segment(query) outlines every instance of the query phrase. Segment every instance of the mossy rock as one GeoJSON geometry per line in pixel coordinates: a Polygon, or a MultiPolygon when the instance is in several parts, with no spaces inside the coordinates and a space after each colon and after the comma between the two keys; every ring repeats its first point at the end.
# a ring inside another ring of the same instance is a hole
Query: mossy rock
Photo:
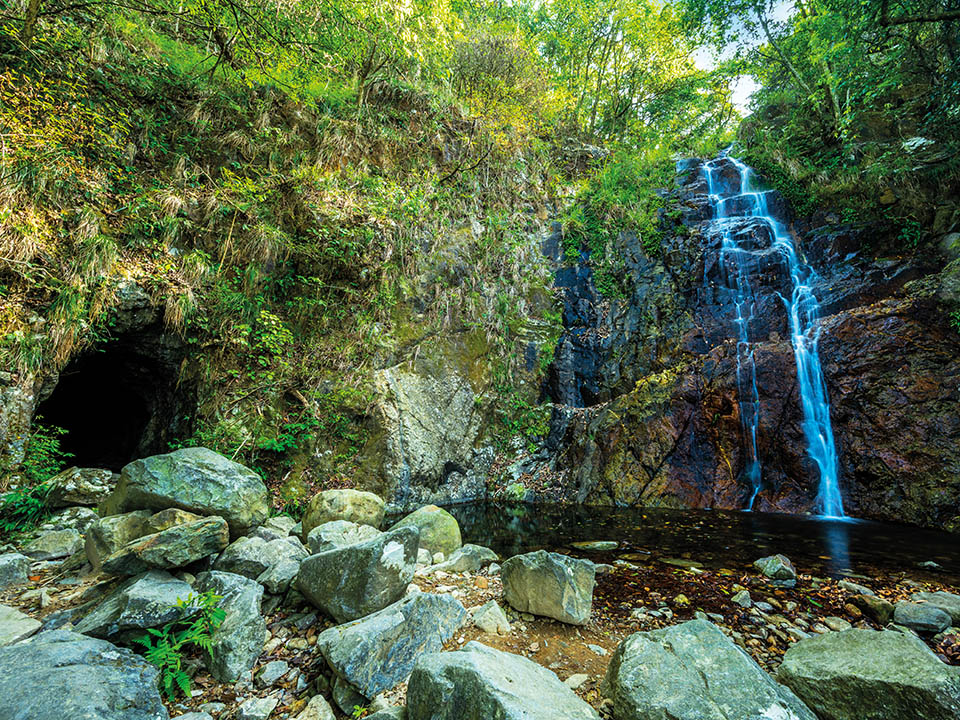
{"type": "Polygon", "coordinates": [[[453,552],[462,546],[461,532],[457,520],[447,511],[435,505],[427,505],[408,515],[393,525],[392,529],[397,529],[403,527],[417,527],[420,532],[420,548],[428,550],[432,553],[440,552],[449,557],[453,552]]]}

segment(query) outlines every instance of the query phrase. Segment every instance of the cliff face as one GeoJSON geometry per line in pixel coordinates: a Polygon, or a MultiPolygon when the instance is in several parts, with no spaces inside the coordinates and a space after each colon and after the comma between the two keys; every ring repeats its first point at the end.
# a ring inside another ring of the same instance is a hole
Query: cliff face
{"type": "MultiPolygon", "coordinates": [[[[591,291],[589,273],[581,269],[579,282],[565,286],[568,332],[559,345],[551,392],[561,405],[554,415],[552,444],[565,495],[585,503],[745,508],[752,490],[744,474],[748,461],[738,393],[736,335],[731,304],[701,165],[692,161],[684,165],[665,212],[662,258],[649,259],[631,237],[622,238],[633,288],[632,298],[616,307],[604,306],[591,291]]],[[[793,221],[800,249],[819,274],[815,291],[822,304],[821,356],[841,466],[841,486],[849,515],[960,529],[960,336],[950,324],[949,313],[960,293],[960,261],[934,267],[906,257],[874,259],[850,251],[863,245],[861,233],[838,223],[793,221]]],[[[748,220],[734,230],[759,254],[751,273],[758,310],[750,321],[756,363],[759,404],[758,448],[763,480],[754,508],[765,511],[804,512],[813,511],[819,477],[806,452],[794,359],[782,297],[788,278],[762,230],[748,220]]],[[[780,201],[776,213],[789,221],[788,209],[780,201]]]]}

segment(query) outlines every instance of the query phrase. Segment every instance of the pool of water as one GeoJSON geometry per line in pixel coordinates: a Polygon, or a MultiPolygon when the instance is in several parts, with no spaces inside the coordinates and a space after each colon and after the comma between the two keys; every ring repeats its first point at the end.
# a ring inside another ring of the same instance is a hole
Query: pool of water
{"type": "Polygon", "coordinates": [[[506,505],[490,503],[472,503],[447,508],[459,521],[464,541],[488,546],[504,556],[540,549],[563,549],[578,541],[616,540],[620,546],[608,556],[634,555],[634,559],[685,559],[695,561],[708,568],[733,568],[749,566],[756,558],[775,553],[787,554],[800,572],[829,576],[854,575],[872,576],[905,573],[910,577],[936,579],[954,584],[960,581],[960,539],[958,535],[900,525],[848,519],[838,520],[807,516],[689,509],[625,508],[572,505],[506,505]]]}

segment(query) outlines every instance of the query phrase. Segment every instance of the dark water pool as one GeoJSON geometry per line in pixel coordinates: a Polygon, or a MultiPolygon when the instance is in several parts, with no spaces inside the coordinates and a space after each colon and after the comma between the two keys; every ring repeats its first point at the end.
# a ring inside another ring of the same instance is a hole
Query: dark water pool
{"type": "Polygon", "coordinates": [[[553,505],[504,505],[489,503],[473,503],[446,508],[459,520],[464,541],[489,546],[504,556],[543,548],[558,549],[580,541],[613,540],[620,544],[611,557],[634,553],[638,558],[695,560],[708,568],[747,566],[761,556],[777,553],[788,555],[801,572],[833,576],[905,573],[916,578],[926,577],[952,583],[960,582],[960,536],[908,526],[857,520],[831,520],[808,516],[686,509],[629,508],[553,505]]]}

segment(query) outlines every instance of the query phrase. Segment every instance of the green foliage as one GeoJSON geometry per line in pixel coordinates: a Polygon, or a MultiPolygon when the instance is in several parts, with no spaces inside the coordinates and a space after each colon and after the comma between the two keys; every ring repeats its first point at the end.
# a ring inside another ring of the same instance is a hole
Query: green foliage
{"type": "Polygon", "coordinates": [[[24,457],[21,467],[23,475],[30,484],[36,484],[44,482],[64,469],[67,460],[73,456],[61,449],[61,437],[67,433],[65,429],[55,426],[44,424],[38,416],[32,424],[30,436],[26,445],[24,457]]]}
{"type": "Polygon", "coordinates": [[[50,490],[49,484],[41,484],[31,487],[19,488],[6,493],[0,502],[0,535],[7,536],[11,534],[29,531],[41,522],[48,513],[46,500],[50,490]]]}
{"type": "Polygon", "coordinates": [[[222,598],[211,590],[195,596],[191,593],[186,599],[178,598],[176,608],[189,608],[196,613],[190,620],[170,622],[160,628],[147,628],[147,634],[133,640],[144,647],[146,659],[160,669],[160,688],[171,701],[175,699],[178,691],[189,697],[191,688],[190,679],[183,667],[184,653],[194,648],[210,652],[213,632],[222,624],[226,612],[217,606],[222,598]]]}
{"type": "Polygon", "coordinates": [[[949,318],[951,326],[960,334],[960,309],[956,309],[949,314],[949,318]]]}

